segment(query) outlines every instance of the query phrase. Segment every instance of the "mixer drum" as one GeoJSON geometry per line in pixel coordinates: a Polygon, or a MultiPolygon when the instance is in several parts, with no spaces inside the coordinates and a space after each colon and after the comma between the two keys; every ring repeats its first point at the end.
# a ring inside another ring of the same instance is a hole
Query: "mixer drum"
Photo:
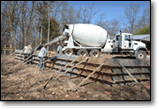
{"type": "Polygon", "coordinates": [[[73,25],[74,24],[70,25],[70,29],[73,30],[73,39],[79,42],[80,42],[81,45],[83,45],[91,47],[103,47],[106,42],[107,36],[107,31],[100,27],[92,24],[77,24],[73,25]]]}

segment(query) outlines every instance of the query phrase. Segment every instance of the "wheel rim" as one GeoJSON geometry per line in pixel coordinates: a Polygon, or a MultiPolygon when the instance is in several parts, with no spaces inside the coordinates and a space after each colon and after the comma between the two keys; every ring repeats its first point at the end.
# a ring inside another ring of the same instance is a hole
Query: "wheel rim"
{"type": "Polygon", "coordinates": [[[72,55],[72,51],[71,50],[67,50],[66,53],[68,55],[72,55]]]}
{"type": "Polygon", "coordinates": [[[86,56],[86,52],[85,51],[81,51],[80,56],[86,56]]]}
{"type": "Polygon", "coordinates": [[[138,53],[138,57],[139,59],[143,59],[144,57],[144,56],[141,52],[139,55],[138,53]]]}
{"type": "Polygon", "coordinates": [[[93,57],[98,57],[98,53],[97,52],[93,52],[93,56],[92,54],[93,57]]]}

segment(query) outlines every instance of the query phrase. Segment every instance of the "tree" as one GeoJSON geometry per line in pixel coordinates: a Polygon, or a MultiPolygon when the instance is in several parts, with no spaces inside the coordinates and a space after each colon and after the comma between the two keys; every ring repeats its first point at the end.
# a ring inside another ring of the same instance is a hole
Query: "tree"
{"type": "Polygon", "coordinates": [[[48,12],[47,8],[48,4],[47,2],[42,2],[44,3],[38,3],[37,9],[38,17],[39,24],[37,28],[39,32],[42,30],[42,35],[44,36],[42,40],[43,40],[43,43],[49,42],[47,40],[49,36],[49,39],[52,39],[53,37],[55,38],[59,31],[58,29],[59,25],[56,20],[52,17],[52,18],[49,18],[49,14],[47,14],[48,12]],[[49,30],[49,34],[48,32],[48,28],[50,28],[49,30]],[[49,19],[50,19],[50,23],[49,24],[49,19]],[[49,35],[48,36],[48,37],[45,36],[49,35]]]}
{"type": "MultiPolygon", "coordinates": [[[[139,30],[134,33],[134,35],[141,35],[146,34],[150,34],[150,25],[148,26],[146,26],[139,30]]],[[[149,51],[151,48],[151,43],[149,42],[145,42],[148,49],[149,51]]]]}
{"type": "Polygon", "coordinates": [[[38,16],[38,28],[37,28],[40,33],[41,31],[40,43],[42,40],[42,36],[47,36],[47,35],[46,31],[43,31],[44,28],[45,30],[47,29],[43,27],[46,22],[47,20],[48,22],[48,18],[46,17],[48,17],[47,12],[47,6],[48,6],[47,2],[43,1],[44,2],[38,2],[36,9],[38,16]]]}
{"type": "MultiPolygon", "coordinates": [[[[47,42],[49,42],[49,35],[50,31],[49,33],[50,29],[50,2],[48,2],[48,33],[47,42]]],[[[49,50],[49,46],[47,46],[47,50],[49,50]]]]}
{"type": "Polygon", "coordinates": [[[85,23],[90,24],[92,20],[93,17],[98,13],[99,13],[99,10],[95,8],[95,3],[92,4],[86,7],[80,7],[79,13],[78,14],[80,15],[78,15],[81,21],[81,23],[85,23]]]}
{"type": "Polygon", "coordinates": [[[103,28],[107,31],[109,35],[115,35],[118,31],[119,33],[120,28],[119,21],[115,19],[111,19],[113,20],[105,21],[97,21],[96,24],[97,25],[103,28]]]}
{"type": "Polygon", "coordinates": [[[35,19],[35,23],[34,21],[35,25],[35,45],[37,48],[37,22],[36,24],[37,18],[37,13],[35,11],[36,16],[35,19]]]}
{"type": "Polygon", "coordinates": [[[119,21],[115,19],[113,19],[109,22],[111,23],[110,26],[111,30],[110,28],[110,35],[115,35],[118,31],[119,33],[120,28],[119,21]]]}
{"type": "Polygon", "coordinates": [[[68,3],[65,1],[55,1],[51,3],[50,6],[51,11],[52,15],[51,17],[53,17],[56,21],[59,20],[61,8],[62,8],[63,4],[68,3]]]}
{"type": "Polygon", "coordinates": [[[138,24],[136,27],[136,31],[137,31],[145,27],[150,25],[150,8],[149,7],[144,9],[141,17],[140,16],[137,24],[138,24]]]}
{"type": "Polygon", "coordinates": [[[150,26],[151,25],[147,26],[135,32],[134,35],[141,35],[146,34],[150,34],[150,26]]]}
{"type": "Polygon", "coordinates": [[[67,2],[66,2],[62,4],[61,16],[61,20],[62,24],[69,23],[67,24],[81,23],[85,23],[90,24],[92,20],[92,19],[99,11],[99,10],[95,8],[95,3],[92,4],[85,7],[81,7],[78,9],[74,8],[74,6],[70,5],[69,7],[67,2]]]}
{"type": "Polygon", "coordinates": [[[11,2],[10,0],[7,4],[8,15],[8,19],[10,31],[10,45],[12,45],[12,28],[11,15],[10,17],[11,11],[10,12],[11,8],[10,10],[11,7],[11,2]]]}
{"type": "Polygon", "coordinates": [[[99,10],[95,8],[95,3],[94,3],[90,5],[89,4],[87,12],[88,16],[88,20],[87,23],[91,23],[92,18],[99,12],[99,10]]]}
{"type": "Polygon", "coordinates": [[[147,20],[146,24],[149,25],[150,25],[150,7],[146,8],[145,7],[143,14],[146,18],[146,22],[147,20]]]}
{"type": "Polygon", "coordinates": [[[22,20],[21,24],[20,28],[21,27],[23,35],[23,47],[26,46],[26,37],[27,39],[26,32],[26,17],[27,11],[26,13],[27,8],[26,10],[27,6],[26,8],[27,2],[26,1],[22,2],[21,0],[21,5],[20,10],[22,19],[20,20],[22,20]]]}
{"type": "Polygon", "coordinates": [[[31,6],[29,6],[27,1],[22,2],[22,0],[19,4],[20,10],[20,20],[19,18],[20,25],[19,25],[21,29],[23,36],[23,48],[26,44],[27,45],[28,42],[29,44],[32,38],[31,31],[33,28],[33,24],[35,23],[33,23],[35,16],[34,12],[35,10],[36,5],[35,7],[35,1],[33,1],[31,2],[31,6]]]}
{"type": "Polygon", "coordinates": [[[16,37],[15,37],[17,30],[18,24],[19,20],[18,22],[19,17],[18,17],[19,15],[17,1],[12,1],[14,2],[8,1],[6,2],[2,2],[1,5],[2,5],[1,10],[2,10],[1,13],[1,31],[2,29],[1,33],[1,37],[3,41],[0,43],[4,43],[2,44],[4,47],[4,44],[8,46],[11,45],[13,45],[13,37],[12,37],[14,33],[14,49],[16,49],[16,37]]]}
{"type": "Polygon", "coordinates": [[[60,34],[60,30],[59,26],[60,26],[58,22],[53,18],[51,18],[50,21],[50,38],[51,40],[59,36],[60,34]]]}
{"type": "Polygon", "coordinates": [[[125,7],[124,12],[125,13],[124,17],[121,17],[121,20],[123,23],[128,29],[131,33],[132,33],[136,32],[133,30],[135,30],[135,26],[137,21],[139,10],[140,9],[139,4],[137,4],[131,3],[130,5],[125,7]]]}

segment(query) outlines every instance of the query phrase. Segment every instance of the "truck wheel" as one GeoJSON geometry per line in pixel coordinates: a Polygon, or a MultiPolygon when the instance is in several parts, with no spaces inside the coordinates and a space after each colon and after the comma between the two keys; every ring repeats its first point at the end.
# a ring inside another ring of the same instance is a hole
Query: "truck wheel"
{"type": "Polygon", "coordinates": [[[94,50],[91,50],[90,55],[92,57],[99,57],[100,56],[100,52],[96,49],[92,49],[94,50]]]}
{"type": "Polygon", "coordinates": [[[137,53],[136,58],[140,60],[144,60],[146,57],[146,52],[142,50],[139,50],[137,53]]]}
{"type": "Polygon", "coordinates": [[[77,53],[77,55],[82,56],[88,56],[88,54],[87,50],[83,49],[80,49],[77,53]]]}
{"type": "Polygon", "coordinates": [[[67,48],[64,52],[65,55],[73,55],[73,50],[69,48],[67,48]]]}

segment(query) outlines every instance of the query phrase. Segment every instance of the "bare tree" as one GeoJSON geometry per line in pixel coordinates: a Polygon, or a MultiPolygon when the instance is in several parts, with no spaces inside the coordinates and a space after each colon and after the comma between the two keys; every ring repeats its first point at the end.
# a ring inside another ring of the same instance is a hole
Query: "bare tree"
{"type": "Polygon", "coordinates": [[[74,19],[76,19],[75,23],[81,23],[81,19],[82,7],[80,7],[80,8],[76,10],[76,16],[75,14],[76,18],[74,19]]]}
{"type": "Polygon", "coordinates": [[[130,3],[130,5],[125,7],[124,11],[125,13],[124,17],[121,17],[121,20],[125,26],[129,29],[131,33],[134,33],[135,28],[135,24],[137,21],[137,19],[140,7],[139,8],[139,4],[130,3]]]}
{"type": "Polygon", "coordinates": [[[65,3],[62,5],[61,16],[61,20],[63,24],[68,23],[88,23],[86,24],[91,23],[92,19],[99,11],[99,10],[95,8],[95,3],[92,4],[86,7],[80,7],[79,9],[75,9],[73,5],[72,7],[71,5],[68,7],[67,3],[65,3]]]}
{"type": "Polygon", "coordinates": [[[91,23],[92,18],[99,12],[99,10],[95,8],[95,3],[92,4],[88,6],[88,11],[87,9],[88,13],[88,22],[86,23],[91,23]]]}
{"type": "Polygon", "coordinates": [[[73,6],[70,6],[68,10],[67,19],[68,17],[67,21],[69,24],[73,24],[74,23],[76,19],[75,18],[75,11],[73,10],[75,10],[73,6]]]}
{"type": "Polygon", "coordinates": [[[41,31],[40,42],[42,45],[42,32],[43,30],[41,25],[41,31]]]}
{"type": "Polygon", "coordinates": [[[100,26],[101,25],[102,26],[103,21],[106,16],[105,13],[101,13],[99,16],[99,20],[98,18],[95,22],[95,24],[100,26]]]}
{"type": "Polygon", "coordinates": [[[113,19],[109,22],[111,22],[111,28],[110,35],[115,35],[118,31],[119,33],[120,28],[119,21],[115,19],[113,19]]]}
{"type": "Polygon", "coordinates": [[[51,13],[53,13],[51,17],[56,19],[57,20],[58,20],[60,16],[59,17],[62,5],[67,1],[53,1],[50,5],[51,13]]]}
{"type": "Polygon", "coordinates": [[[11,8],[11,1],[8,1],[7,6],[8,14],[8,18],[10,31],[10,45],[12,45],[12,27],[11,22],[12,24],[11,20],[11,16],[10,18],[11,14],[11,10],[10,12],[11,8]]]}
{"type": "MultiPolygon", "coordinates": [[[[47,42],[49,42],[49,38],[50,28],[50,2],[48,2],[48,33],[47,42]]],[[[49,50],[49,46],[47,46],[47,50],[49,50]]]]}
{"type": "Polygon", "coordinates": [[[29,40],[26,41],[28,42],[30,42],[33,43],[31,42],[33,38],[32,36],[33,36],[31,32],[32,32],[34,22],[33,24],[33,22],[36,15],[34,14],[36,5],[35,2],[36,1],[32,1],[31,5],[32,4],[30,7],[27,7],[31,10],[28,10],[27,14],[28,13],[27,17],[26,30],[26,34],[29,40]]]}
{"type": "Polygon", "coordinates": [[[80,16],[82,24],[83,23],[89,23],[87,24],[91,23],[92,18],[99,12],[99,10],[95,8],[95,3],[92,4],[86,7],[80,9],[82,10],[81,12],[81,16],[80,16]]]}
{"type": "Polygon", "coordinates": [[[146,8],[145,7],[143,14],[144,15],[145,15],[147,22],[147,26],[150,25],[150,7],[146,8]]]}
{"type": "Polygon", "coordinates": [[[137,25],[138,24],[136,28],[137,30],[141,29],[146,26],[149,26],[150,24],[150,8],[145,8],[143,11],[141,18],[140,16],[138,21],[137,25]]]}
{"type": "Polygon", "coordinates": [[[108,33],[108,34],[113,35],[115,35],[120,29],[119,21],[115,19],[111,19],[113,20],[105,21],[101,21],[99,22],[98,20],[97,25],[105,29],[108,33]]]}
{"type": "Polygon", "coordinates": [[[23,35],[23,47],[26,46],[26,37],[27,39],[26,32],[26,8],[27,2],[26,1],[22,2],[21,0],[21,8],[20,6],[21,10],[20,8],[21,12],[22,22],[20,27],[21,27],[23,35]]]}
{"type": "Polygon", "coordinates": [[[9,45],[8,42],[9,36],[8,38],[9,28],[10,30],[9,26],[8,21],[8,16],[7,12],[8,12],[7,8],[7,4],[6,6],[7,2],[1,1],[1,52],[4,46],[5,45],[9,45]]]}
{"type": "Polygon", "coordinates": [[[36,25],[37,17],[37,13],[35,11],[36,16],[35,17],[35,45],[37,48],[37,23],[36,25]]]}
{"type": "Polygon", "coordinates": [[[24,1],[24,2],[21,1],[19,5],[20,9],[21,16],[20,23],[21,21],[20,26],[20,27],[22,31],[23,35],[23,44],[24,42],[23,46],[25,46],[28,41],[30,44],[31,38],[32,40],[31,34],[31,30],[33,27],[33,23],[34,25],[33,20],[35,18],[35,14],[33,14],[35,10],[35,1],[32,1],[31,4],[32,4],[30,8],[30,6],[28,6],[28,1],[24,1]]]}
{"type": "Polygon", "coordinates": [[[1,2],[2,4],[1,11],[2,9],[1,14],[1,30],[2,28],[1,36],[3,40],[3,41],[0,42],[4,44],[1,45],[7,44],[5,43],[10,42],[6,45],[8,46],[10,45],[14,46],[13,45],[15,46],[12,48],[16,49],[16,38],[17,30],[19,23],[19,8],[17,4],[19,3],[16,1],[7,1],[1,2]],[[14,45],[13,42],[13,37],[14,39],[14,45]]]}

